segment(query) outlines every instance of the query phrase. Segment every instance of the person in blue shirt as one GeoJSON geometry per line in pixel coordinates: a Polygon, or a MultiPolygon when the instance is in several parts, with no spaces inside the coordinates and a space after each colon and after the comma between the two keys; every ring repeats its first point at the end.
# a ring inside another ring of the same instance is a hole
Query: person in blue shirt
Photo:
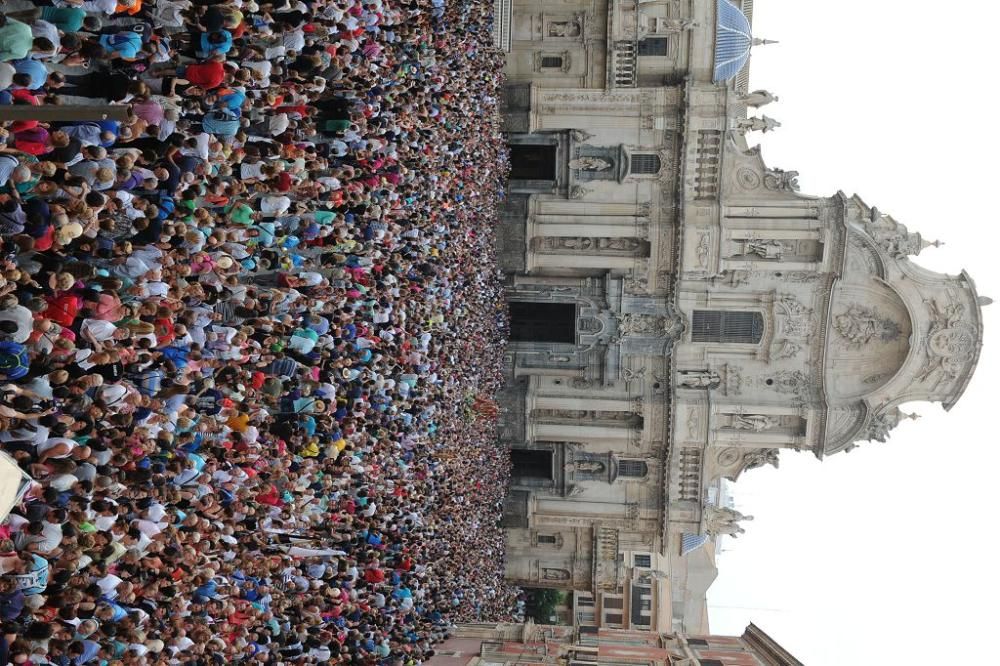
{"type": "Polygon", "coordinates": [[[117,33],[100,35],[98,42],[107,52],[110,58],[117,58],[130,61],[138,58],[142,49],[142,36],[132,31],[125,31],[117,33]]]}
{"type": "Polygon", "coordinates": [[[231,33],[223,29],[201,33],[198,43],[197,58],[204,59],[216,54],[225,54],[229,52],[233,45],[233,38],[231,33]]]}
{"type": "Polygon", "coordinates": [[[14,83],[30,90],[37,90],[43,87],[47,81],[48,73],[46,66],[41,61],[30,58],[16,60],[11,63],[16,72],[14,79],[14,83]]]}

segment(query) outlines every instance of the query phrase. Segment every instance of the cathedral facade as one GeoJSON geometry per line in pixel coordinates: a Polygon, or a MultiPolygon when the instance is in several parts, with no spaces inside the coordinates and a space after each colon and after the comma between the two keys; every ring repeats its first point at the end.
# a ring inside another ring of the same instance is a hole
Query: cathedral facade
{"type": "Polygon", "coordinates": [[[510,183],[497,238],[512,322],[500,440],[510,448],[514,475],[503,515],[508,534],[507,573],[518,585],[563,589],[576,626],[695,632],[706,626],[704,593],[714,576],[714,537],[741,532],[741,515],[719,501],[719,482],[777,462],[787,449],[826,457],[870,440],[883,440],[904,417],[898,405],[915,400],[955,404],[975,368],[981,343],[980,299],[969,276],[933,274],[912,259],[931,243],[854,195],[808,196],[799,192],[795,172],[768,167],[754,138],[781,125],[765,114],[777,98],[768,91],[747,89],[750,51],[767,43],[751,36],[753,0],[569,0],[541,3],[513,0],[500,28],[509,44],[504,121],[511,153],[510,183]]]}

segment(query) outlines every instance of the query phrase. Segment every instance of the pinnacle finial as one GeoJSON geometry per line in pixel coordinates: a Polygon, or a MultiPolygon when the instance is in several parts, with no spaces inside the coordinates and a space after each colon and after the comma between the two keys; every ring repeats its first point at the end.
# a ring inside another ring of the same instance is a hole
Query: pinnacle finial
{"type": "Polygon", "coordinates": [[[990,305],[994,302],[992,298],[985,296],[979,296],[977,299],[977,304],[981,307],[985,307],[990,305]]]}
{"type": "Polygon", "coordinates": [[[776,40],[762,39],[758,38],[755,38],[751,41],[753,46],[764,46],[772,44],[780,43],[776,40]]]}

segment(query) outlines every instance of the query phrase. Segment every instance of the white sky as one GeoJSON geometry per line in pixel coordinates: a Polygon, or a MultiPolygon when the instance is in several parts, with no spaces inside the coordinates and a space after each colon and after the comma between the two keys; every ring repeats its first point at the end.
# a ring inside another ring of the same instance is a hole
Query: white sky
{"type": "Polygon", "coordinates": [[[784,123],[782,128],[759,139],[768,166],[798,170],[804,194],[855,193],[929,239],[939,238],[948,245],[927,250],[916,261],[929,268],[953,274],[967,268],[981,294],[999,299],[984,311],[986,343],[977,372],[961,402],[948,414],[938,405],[915,405],[923,419],[901,424],[887,444],[869,443],[820,463],[809,453],[782,453],[780,469],[753,470],[732,488],[737,508],[756,517],[740,540],[728,540],[719,561],[720,575],[709,594],[712,633],[737,634],[752,620],[808,665],[926,664],[947,653],[948,663],[985,663],[983,638],[995,634],[1000,614],[996,473],[1000,466],[1000,408],[992,401],[1000,360],[997,332],[1000,322],[1000,228],[994,194],[1000,191],[996,161],[1000,151],[1000,103],[996,27],[1000,22],[1000,3],[983,1],[756,0],[753,33],[782,43],[754,49],[750,86],[769,89],[782,99],[761,111],[784,123]]]}

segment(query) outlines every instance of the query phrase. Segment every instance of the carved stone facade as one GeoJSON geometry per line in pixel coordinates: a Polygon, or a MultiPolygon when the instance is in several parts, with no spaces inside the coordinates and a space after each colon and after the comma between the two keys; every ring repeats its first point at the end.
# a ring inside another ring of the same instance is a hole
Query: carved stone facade
{"type": "Polygon", "coordinates": [[[932,244],[859,199],[839,193],[823,198],[800,195],[795,171],[770,168],[750,141],[780,124],[752,109],[777,100],[768,91],[747,92],[745,68],[727,81],[714,80],[717,2],[617,2],[572,0],[554,5],[514,1],[505,126],[510,130],[512,179],[499,234],[501,264],[506,272],[512,323],[500,439],[512,449],[513,481],[503,518],[508,528],[507,575],[520,585],[573,591],[592,606],[573,607],[578,624],[662,630],[699,621],[701,610],[690,603],[705,591],[686,586],[685,572],[696,565],[684,538],[734,535],[743,529],[711,507],[708,490],[753,469],[778,465],[783,450],[810,451],[819,457],[850,449],[861,440],[883,441],[905,416],[897,407],[904,402],[924,400],[954,405],[974,371],[981,343],[980,300],[968,275],[948,276],[922,269],[910,258],[932,244]],[[637,615],[620,605],[633,589],[649,590],[649,607],[637,615]]]}

